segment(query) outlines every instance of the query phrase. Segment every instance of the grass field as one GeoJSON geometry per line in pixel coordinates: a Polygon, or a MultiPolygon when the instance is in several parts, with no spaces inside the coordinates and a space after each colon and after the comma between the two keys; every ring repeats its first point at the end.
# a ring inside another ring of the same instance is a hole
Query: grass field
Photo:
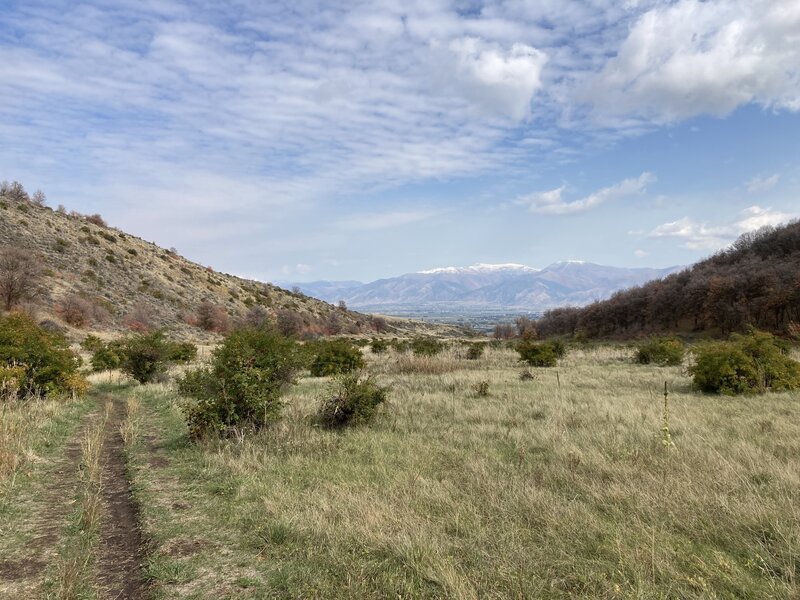
{"type": "Polygon", "coordinates": [[[452,351],[428,360],[390,353],[368,357],[370,368],[393,392],[375,424],[337,434],[318,429],[311,419],[328,381],[303,377],[287,396],[283,421],[271,430],[237,439],[193,445],[188,440],[173,385],[106,385],[105,391],[125,400],[128,408],[123,430],[132,486],[148,547],[147,575],[157,598],[800,598],[800,398],[796,393],[733,398],[698,395],[681,369],[635,366],[624,347],[573,350],[557,369],[533,369],[535,380],[522,380],[515,352],[489,348],[482,359],[468,362],[452,351]],[[663,389],[666,380],[669,392],[666,438],[663,389]],[[489,396],[479,396],[473,385],[489,382],[489,396]]]}

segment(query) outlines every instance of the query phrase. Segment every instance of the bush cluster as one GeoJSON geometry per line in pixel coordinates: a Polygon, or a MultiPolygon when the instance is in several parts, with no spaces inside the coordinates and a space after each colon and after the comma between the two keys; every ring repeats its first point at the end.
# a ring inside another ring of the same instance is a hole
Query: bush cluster
{"type": "Polygon", "coordinates": [[[704,392],[731,395],[750,393],[762,393],[768,390],[781,391],[800,389],[800,364],[789,356],[790,345],[768,333],[753,330],[746,334],[733,334],[728,341],[705,343],[694,349],[695,363],[689,369],[696,388],[704,392]]]}
{"type": "Polygon", "coordinates": [[[640,364],[654,364],[662,366],[678,366],[682,364],[685,352],[683,343],[680,340],[671,338],[654,338],[643,343],[638,347],[634,357],[635,361],[640,364]]]}
{"type": "Polygon", "coordinates": [[[389,341],[382,339],[376,339],[371,340],[370,346],[371,350],[374,354],[383,354],[387,352],[390,346],[389,341]]]}
{"type": "Polygon", "coordinates": [[[174,342],[167,339],[161,331],[147,335],[143,334],[104,343],[94,336],[88,336],[81,344],[86,349],[92,351],[91,365],[94,371],[120,369],[141,383],[145,383],[159,379],[171,364],[185,364],[193,361],[197,355],[197,346],[187,342],[174,342]]]}
{"type": "Polygon", "coordinates": [[[358,425],[367,423],[374,419],[378,407],[386,401],[389,389],[376,384],[373,378],[369,376],[365,377],[356,373],[350,373],[336,378],[328,395],[322,402],[318,410],[317,419],[320,425],[326,428],[335,429],[350,425],[358,425]]]}
{"type": "Polygon", "coordinates": [[[469,360],[476,360],[480,359],[483,355],[485,348],[485,343],[481,342],[476,342],[469,344],[466,353],[466,358],[469,360]]]}
{"type": "Polygon", "coordinates": [[[520,356],[520,360],[525,362],[532,367],[553,367],[557,365],[557,361],[566,355],[566,347],[563,342],[556,340],[537,342],[529,339],[525,339],[516,344],[516,350],[520,356]]]}
{"type": "Polygon", "coordinates": [[[434,338],[430,337],[417,336],[411,340],[411,349],[414,354],[418,356],[433,356],[437,355],[443,351],[445,347],[444,343],[434,338]]]}
{"type": "Polygon", "coordinates": [[[85,380],[78,372],[79,360],[70,350],[65,337],[60,333],[47,331],[38,326],[29,316],[19,313],[11,313],[0,317],[0,387],[6,395],[21,397],[32,395],[70,394],[79,395],[85,392],[88,386],[85,380]]]}
{"type": "Polygon", "coordinates": [[[363,368],[365,364],[362,353],[359,348],[346,339],[336,339],[332,340],[321,340],[307,344],[313,351],[313,359],[310,365],[311,376],[318,377],[337,375],[351,372],[363,368]]]}
{"type": "Polygon", "coordinates": [[[189,371],[178,383],[180,393],[193,401],[183,406],[190,435],[194,439],[209,433],[226,434],[234,428],[247,427],[262,428],[278,419],[282,405],[281,397],[285,389],[294,379],[295,374],[301,367],[302,361],[298,345],[295,341],[267,329],[243,329],[233,331],[213,353],[210,366],[189,371]]]}

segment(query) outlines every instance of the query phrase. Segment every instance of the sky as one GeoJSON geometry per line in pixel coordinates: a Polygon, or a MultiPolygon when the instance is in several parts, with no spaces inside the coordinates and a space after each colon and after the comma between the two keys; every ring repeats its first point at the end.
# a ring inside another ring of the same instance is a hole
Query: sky
{"type": "Polygon", "coordinates": [[[800,2],[796,0],[560,0],[256,1],[198,2],[171,0],[0,1],[0,179],[20,180],[28,190],[43,189],[51,205],[104,216],[111,224],[216,269],[264,281],[369,280],[438,267],[482,263],[520,263],[538,267],[569,258],[611,265],[661,267],[691,263],[725,246],[743,232],[800,217],[800,2]]]}

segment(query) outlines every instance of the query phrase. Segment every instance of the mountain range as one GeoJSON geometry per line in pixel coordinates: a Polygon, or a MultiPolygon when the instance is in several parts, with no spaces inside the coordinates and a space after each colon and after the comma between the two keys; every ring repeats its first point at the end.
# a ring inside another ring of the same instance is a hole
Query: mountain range
{"type": "Polygon", "coordinates": [[[682,269],[682,267],[657,268],[630,268],[606,266],[580,261],[561,261],[540,269],[520,264],[481,264],[465,267],[443,267],[365,283],[354,281],[317,281],[305,283],[281,283],[299,289],[302,293],[329,302],[345,301],[349,307],[390,312],[394,309],[436,305],[480,309],[485,307],[536,310],[567,305],[580,306],[610,297],[615,291],[646,283],[682,269]]]}

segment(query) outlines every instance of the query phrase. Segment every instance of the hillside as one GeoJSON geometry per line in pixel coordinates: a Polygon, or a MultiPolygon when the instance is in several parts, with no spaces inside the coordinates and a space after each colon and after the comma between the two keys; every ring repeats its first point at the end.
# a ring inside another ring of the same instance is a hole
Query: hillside
{"type": "Polygon", "coordinates": [[[705,335],[724,335],[750,325],[779,333],[785,333],[795,328],[800,321],[800,221],[776,228],[768,227],[745,234],[727,249],[680,272],[616,294],[606,301],[597,302],[583,308],[559,308],[548,311],[537,323],[542,335],[581,335],[589,338],[634,336],[655,333],[701,333],[705,335]]]}
{"type": "Polygon", "coordinates": [[[512,309],[538,310],[567,304],[580,305],[607,298],[617,290],[646,282],[673,272],[678,268],[657,269],[647,268],[622,268],[577,261],[562,261],[542,269],[516,264],[481,264],[468,267],[446,267],[379,280],[370,283],[321,281],[295,284],[303,293],[330,302],[345,300],[349,306],[380,311],[437,304],[468,310],[484,307],[512,309]]]}
{"type": "Polygon", "coordinates": [[[103,220],[38,205],[26,198],[0,197],[0,247],[18,248],[38,258],[42,268],[41,296],[27,309],[35,310],[39,319],[51,319],[65,326],[73,319],[64,317],[69,309],[80,310],[86,318],[80,329],[106,331],[162,327],[183,336],[201,339],[212,338],[214,334],[197,326],[199,307],[204,304],[217,318],[231,322],[244,318],[253,308],[265,318],[293,321],[301,334],[372,333],[376,328],[390,332],[408,332],[435,327],[419,323],[381,319],[335,307],[322,301],[265,283],[243,279],[195,263],[176,253],[104,224],[103,220]]]}

